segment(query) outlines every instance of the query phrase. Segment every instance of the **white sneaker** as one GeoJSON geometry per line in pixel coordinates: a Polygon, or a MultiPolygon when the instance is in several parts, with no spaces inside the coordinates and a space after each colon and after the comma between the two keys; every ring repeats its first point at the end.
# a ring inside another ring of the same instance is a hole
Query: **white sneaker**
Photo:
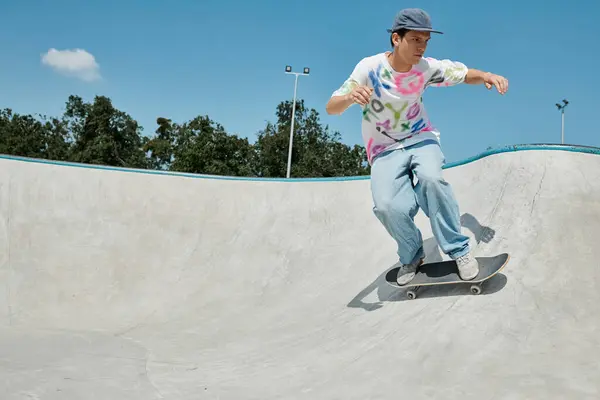
{"type": "Polygon", "coordinates": [[[467,253],[467,254],[457,258],[456,261],[460,278],[464,280],[471,280],[475,278],[479,272],[479,268],[478,261],[473,257],[471,253],[467,253]]]}
{"type": "Polygon", "coordinates": [[[405,265],[401,265],[397,277],[397,283],[401,286],[406,284],[412,280],[415,276],[417,270],[419,266],[423,265],[424,259],[422,258],[416,262],[411,264],[405,265]]]}

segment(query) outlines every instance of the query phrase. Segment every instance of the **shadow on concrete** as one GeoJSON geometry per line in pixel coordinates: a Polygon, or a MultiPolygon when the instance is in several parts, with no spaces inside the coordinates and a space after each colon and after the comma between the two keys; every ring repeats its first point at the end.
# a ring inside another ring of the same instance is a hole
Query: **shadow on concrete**
{"type": "MultiPolygon", "coordinates": [[[[388,284],[385,279],[386,273],[394,267],[392,266],[382,273],[370,284],[353,298],[347,305],[350,308],[362,308],[367,311],[373,311],[382,307],[384,301],[401,301],[408,300],[404,289],[395,288],[388,284]],[[364,299],[375,291],[379,301],[372,303],[365,302],[364,299]]],[[[439,297],[470,295],[469,284],[460,285],[445,285],[420,288],[417,295],[417,299],[439,297]]],[[[482,242],[489,243],[495,237],[495,230],[490,227],[481,225],[477,219],[471,214],[466,213],[461,216],[461,225],[473,233],[477,245],[482,242]]],[[[436,238],[432,237],[424,240],[423,245],[426,258],[425,263],[439,262],[444,260],[442,251],[439,247],[436,238]]],[[[481,295],[489,295],[497,292],[503,288],[507,282],[507,277],[500,273],[484,283],[481,295]]]]}

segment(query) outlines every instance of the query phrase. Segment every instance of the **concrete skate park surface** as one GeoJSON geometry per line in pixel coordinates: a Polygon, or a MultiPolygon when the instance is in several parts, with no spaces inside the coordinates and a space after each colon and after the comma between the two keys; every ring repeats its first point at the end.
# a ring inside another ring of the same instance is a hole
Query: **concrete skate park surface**
{"type": "MultiPolygon", "coordinates": [[[[407,300],[404,291],[385,284],[384,277],[396,260],[395,245],[373,214],[369,177],[332,180],[266,180],[230,179],[89,167],[7,157],[0,159],[1,258],[0,263],[0,399],[30,399],[236,399],[598,399],[600,395],[600,245],[600,150],[567,146],[534,145],[503,148],[449,166],[444,172],[459,201],[464,232],[472,237],[476,256],[487,256],[507,252],[512,258],[502,273],[489,280],[481,295],[471,295],[467,285],[422,288],[416,300],[407,300]]],[[[444,259],[422,210],[416,220],[424,235],[428,262],[444,259]]]]}

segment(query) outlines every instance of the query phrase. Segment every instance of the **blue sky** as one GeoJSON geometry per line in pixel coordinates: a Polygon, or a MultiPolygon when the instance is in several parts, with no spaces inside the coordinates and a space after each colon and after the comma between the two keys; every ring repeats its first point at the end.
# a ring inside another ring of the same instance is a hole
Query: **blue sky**
{"type": "Polygon", "coordinates": [[[478,1],[444,2],[438,1],[361,3],[344,0],[282,2],[273,0],[250,2],[222,0],[216,2],[194,1],[123,1],[108,0],[89,2],[59,0],[6,2],[0,14],[0,108],[10,107],[17,112],[61,115],[69,94],[77,94],[90,102],[96,94],[110,97],[116,107],[130,114],[144,126],[144,134],[154,133],[156,117],[163,116],[181,122],[207,114],[231,132],[253,140],[268,120],[275,121],[275,106],[293,95],[293,77],[284,73],[286,63],[298,70],[308,65],[312,75],[299,79],[298,96],[321,114],[321,122],[342,133],[345,144],[361,143],[360,110],[356,105],[342,116],[327,116],[324,107],[331,93],[341,84],[361,58],[390,49],[387,30],[399,8],[423,7],[444,35],[434,35],[426,56],[459,60],[471,67],[491,71],[509,78],[510,86],[507,96],[472,86],[428,89],[423,99],[434,124],[441,130],[443,147],[449,162],[468,157],[488,148],[517,143],[560,142],[560,113],[553,104],[566,97],[570,102],[566,115],[566,143],[600,146],[600,132],[596,124],[598,86],[595,81],[600,58],[597,24],[600,17],[600,3],[587,0],[573,0],[570,8],[565,1],[547,0],[535,7],[533,1],[510,1],[486,3],[478,1]],[[60,73],[42,62],[42,55],[50,50],[82,49],[94,56],[100,79],[86,79],[60,73]]]}

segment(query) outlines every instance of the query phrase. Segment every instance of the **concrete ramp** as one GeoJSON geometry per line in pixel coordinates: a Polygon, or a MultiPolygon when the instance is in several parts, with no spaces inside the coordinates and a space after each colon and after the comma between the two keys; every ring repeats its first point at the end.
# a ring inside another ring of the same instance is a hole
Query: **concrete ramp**
{"type": "MultiPolygon", "coordinates": [[[[0,160],[0,399],[107,399],[311,399],[596,399],[600,397],[600,160],[597,149],[562,146],[523,146],[492,151],[444,170],[459,200],[464,231],[472,237],[476,255],[485,256],[508,252],[512,258],[503,273],[490,280],[480,296],[470,295],[468,285],[423,288],[414,301],[385,283],[384,276],[396,260],[395,245],[373,214],[368,179],[324,180],[268,180],[226,179],[60,164],[6,157],[0,160]]],[[[427,220],[421,211],[417,218],[425,238],[428,261],[444,259],[431,234],[427,220]]]]}

